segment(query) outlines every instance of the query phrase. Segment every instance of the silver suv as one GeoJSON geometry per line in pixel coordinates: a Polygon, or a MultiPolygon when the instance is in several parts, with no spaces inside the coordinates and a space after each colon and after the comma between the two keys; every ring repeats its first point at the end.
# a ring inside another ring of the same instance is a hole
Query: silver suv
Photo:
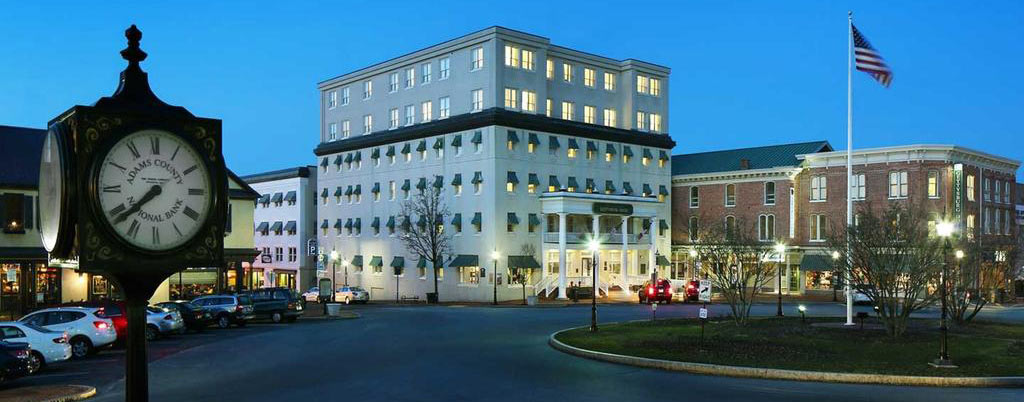
{"type": "Polygon", "coordinates": [[[233,324],[239,327],[245,326],[248,321],[254,319],[253,301],[249,295],[241,294],[243,295],[220,295],[202,296],[191,301],[205,311],[209,312],[217,326],[221,328],[226,328],[233,324]]]}

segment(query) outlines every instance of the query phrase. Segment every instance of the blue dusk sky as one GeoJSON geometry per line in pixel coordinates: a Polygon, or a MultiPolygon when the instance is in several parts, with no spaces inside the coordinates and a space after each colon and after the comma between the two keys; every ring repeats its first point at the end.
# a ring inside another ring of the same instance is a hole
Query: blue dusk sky
{"type": "Polygon", "coordinates": [[[674,154],[824,139],[845,150],[846,120],[847,10],[853,10],[856,24],[894,69],[892,88],[884,89],[864,73],[854,72],[854,106],[855,148],[921,143],[952,143],[1019,160],[1024,159],[1020,122],[1024,112],[1024,80],[1020,76],[1024,47],[1024,1],[953,2],[949,1],[678,1],[674,2],[530,1],[510,2],[378,1],[356,2],[63,2],[12,2],[0,7],[0,124],[43,128],[50,119],[75,104],[89,104],[115,90],[118,72],[126,65],[117,52],[126,46],[122,31],[134,22],[143,32],[142,48],[151,56],[143,63],[155,92],[168,103],[185,106],[198,116],[223,119],[226,158],[231,169],[242,175],[316,162],[312,152],[319,139],[317,82],[496,24],[546,37],[556,44],[617,59],[633,58],[671,67],[669,131],[677,143],[674,154]]]}

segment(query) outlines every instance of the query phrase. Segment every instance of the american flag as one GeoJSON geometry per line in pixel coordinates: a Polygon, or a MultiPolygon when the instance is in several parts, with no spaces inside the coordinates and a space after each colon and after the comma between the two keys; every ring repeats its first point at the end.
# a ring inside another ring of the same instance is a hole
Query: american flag
{"type": "Polygon", "coordinates": [[[887,89],[890,85],[892,80],[892,72],[879,53],[870,44],[859,31],[855,26],[852,26],[852,32],[854,43],[855,65],[856,69],[867,73],[887,89]]]}

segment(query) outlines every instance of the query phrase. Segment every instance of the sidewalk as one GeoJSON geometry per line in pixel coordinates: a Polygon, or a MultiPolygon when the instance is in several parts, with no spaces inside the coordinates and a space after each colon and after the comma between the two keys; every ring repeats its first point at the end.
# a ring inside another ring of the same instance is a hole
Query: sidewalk
{"type": "Polygon", "coordinates": [[[46,386],[39,386],[17,387],[0,391],[0,402],[14,401],[23,402],[33,402],[40,401],[53,402],[76,401],[84,400],[92,397],[96,395],[96,389],[90,386],[76,385],[48,385],[46,386]]]}

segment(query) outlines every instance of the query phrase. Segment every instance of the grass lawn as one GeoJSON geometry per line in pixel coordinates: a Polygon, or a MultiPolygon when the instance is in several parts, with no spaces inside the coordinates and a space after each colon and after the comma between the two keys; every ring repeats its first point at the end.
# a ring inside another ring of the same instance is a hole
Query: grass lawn
{"type": "Polygon", "coordinates": [[[559,341],[577,347],[611,353],[669,360],[739,366],[834,372],[940,376],[1024,376],[1024,326],[995,323],[975,322],[964,328],[950,327],[949,352],[958,369],[935,369],[926,364],[938,355],[939,339],[936,320],[915,320],[906,334],[894,340],[880,330],[859,330],[810,326],[811,322],[841,322],[842,319],[808,319],[804,325],[798,317],[774,318],[753,319],[746,327],[738,327],[730,320],[709,321],[705,328],[704,351],[699,348],[700,324],[696,319],[651,321],[603,325],[595,335],[585,327],[557,335],[559,341]]]}

